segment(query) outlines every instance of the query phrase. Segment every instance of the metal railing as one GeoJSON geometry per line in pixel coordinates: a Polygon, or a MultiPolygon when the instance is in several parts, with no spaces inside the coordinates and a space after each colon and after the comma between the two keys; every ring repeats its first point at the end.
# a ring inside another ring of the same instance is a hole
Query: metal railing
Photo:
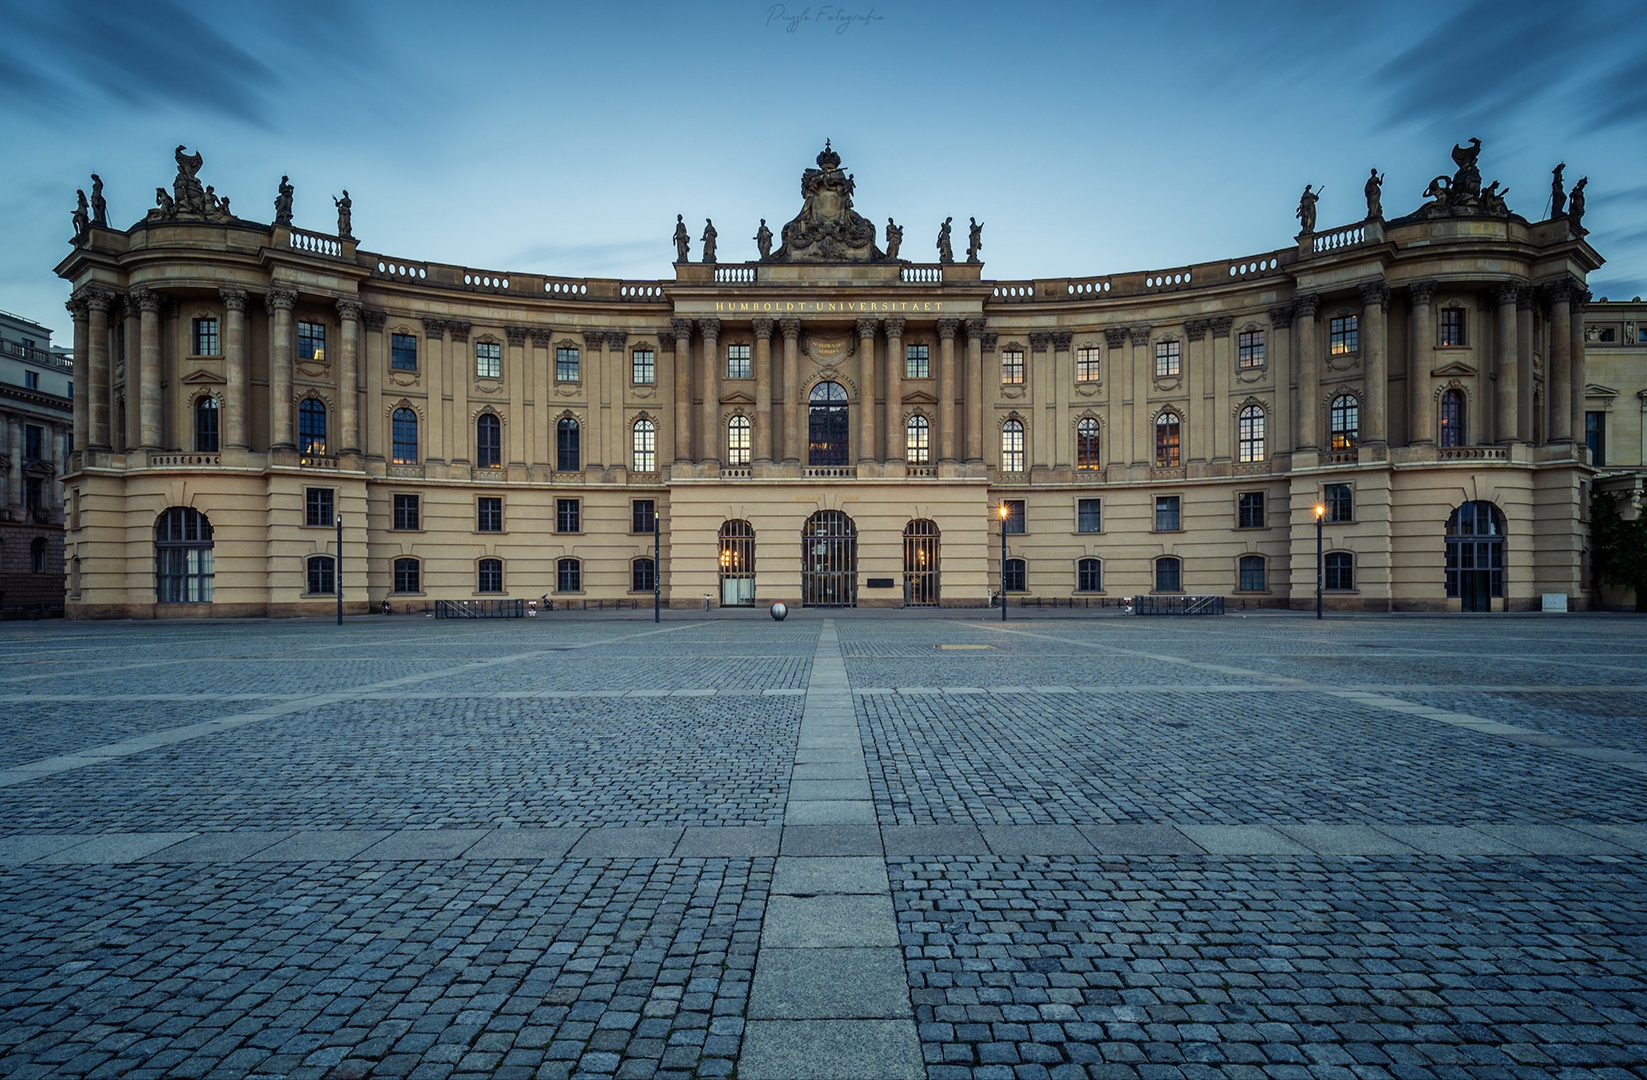
{"type": "Polygon", "coordinates": [[[1225,598],[1221,596],[1139,596],[1129,599],[1135,615],[1221,615],[1225,613],[1225,598]]]}
{"type": "Polygon", "coordinates": [[[432,612],[437,619],[525,618],[528,603],[523,599],[435,600],[432,612]]]}

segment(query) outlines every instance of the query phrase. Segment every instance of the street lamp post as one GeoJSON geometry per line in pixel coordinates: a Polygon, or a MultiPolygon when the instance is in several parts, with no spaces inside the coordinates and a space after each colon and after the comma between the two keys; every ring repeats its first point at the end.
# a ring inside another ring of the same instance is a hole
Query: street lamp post
{"type": "Polygon", "coordinates": [[[661,622],[660,608],[661,594],[661,544],[659,518],[654,502],[653,523],[654,545],[654,623],[661,622]]]}
{"type": "Polygon", "coordinates": [[[1314,508],[1315,519],[1317,528],[1316,616],[1319,621],[1322,617],[1323,601],[1323,525],[1326,506],[1318,503],[1314,508]]]}
{"type": "Polygon", "coordinates": [[[1010,513],[1010,508],[1004,500],[998,509],[1001,531],[1000,569],[1000,579],[1001,621],[1007,621],[1006,576],[1007,546],[1007,523],[1010,513]]]}
{"type": "Polygon", "coordinates": [[[335,585],[337,597],[337,625],[341,627],[343,616],[342,560],[342,549],[343,521],[340,513],[336,517],[336,538],[337,542],[335,566],[335,585]]]}

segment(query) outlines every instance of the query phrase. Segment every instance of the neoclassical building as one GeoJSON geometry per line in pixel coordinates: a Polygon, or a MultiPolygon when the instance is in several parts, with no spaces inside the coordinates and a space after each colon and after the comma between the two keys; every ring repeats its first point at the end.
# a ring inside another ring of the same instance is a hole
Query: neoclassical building
{"type": "Polygon", "coordinates": [[[1365,221],[1318,231],[1308,189],[1297,210],[1304,230],[1280,249],[1181,267],[1011,282],[984,277],[976,227],[958,257],[945,221],[935,262],[910,262],[899,226],[879,230],[854,209],[855,183],[829,146],[801,178],[802,210],[774,236],[762,223],[757,260],[719,261],[711,224],[699,242],[678,222],[673,277],[664,281],[558,277],[444,265],[365,251],[351,234],[346,193],[335,234],[295,228],[284,179],[271,225],[241,219],[197,179],[201,158],[178,151],[178,175],[145,219],[122,231],[89,219],[56,272],[71,283],[76,365],[73,454],[67,477],[68,613],[82,618],[330,612],[340,582],[348,609],[489,597],[649,603],[656,583],[667,604],[986,605],[995,593],[1067,602],[1149,594],[1222,595],[1245,606],[1313,606],[1319,570],[1329,608],[1356,610],[1514,610],[1538,607],[1550,593],[1587,607],[1585,277],[1603,261],[1585,239],[1581,202],[1543,222],[1517,216],[1479,176],[1476,145],[1454,148],[1455,173],[1437,178],[1413,213],[1385,219],[1379,176],[1368,179],[1365,221]]]}

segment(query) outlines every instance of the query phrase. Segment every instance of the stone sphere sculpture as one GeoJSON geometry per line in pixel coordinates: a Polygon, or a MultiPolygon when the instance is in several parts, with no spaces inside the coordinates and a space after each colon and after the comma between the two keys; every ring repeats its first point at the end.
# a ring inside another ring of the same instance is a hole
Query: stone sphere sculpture
{"type": "Polygon", "coordinates": [[[783,621],[787,615],[787,606],[781,602],[777,602],[772,605],[770,610],[771,616],[775,621],[783,621]]]}

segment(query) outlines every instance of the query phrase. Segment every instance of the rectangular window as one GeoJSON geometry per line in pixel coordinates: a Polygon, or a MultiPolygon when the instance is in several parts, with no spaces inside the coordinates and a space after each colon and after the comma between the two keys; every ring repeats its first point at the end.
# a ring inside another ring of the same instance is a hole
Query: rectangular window
{"type": "Polygon", "coordinates": [[[1243,556],[1239,562],[1239,572],[1238,589],[1244,592],[1261,592],[1267,589],[1265,560],[1259,556],[1243,556]]]}
{"type": "Polygon", "coordinates": [[[1604,412],[1588,410],[1585,414],[1585,440],[1591,456],[1591,466],[1602,466],[1606,464],[1605,457],[1605,424],[1606,416],[1604,412]]]}
{"type": "Polygon", "coordinates": [[[417,559],[410,558],[396,559],[394,566],[394,592],[402,594],[415,594],[420,592],[420,564],[417,559]]]}
{"type": "Polygon", "coordinates": [[[1026,592],[1026,561],[1020,558],[1010,558],[1004,561],[1002,572],[1002,582],[1003,590],[1007,592],[1026,592]]]}
{"type": "MultiPolygon", "coordinates": [[[[24,486],[24,504],[25,510],[31,513],[39,511],[44,508],[44,491],[42,478],[36,477],[28,477],[24,486]]],[[[44,572],[38,570],[34,572],[44,572]]]]}
{"type": "Polygon", "coordinates": [[[577,559],[561,559],[557,565],[557,592],[564,593],[576,593],[581,591],[581,565],[577,559]]]}
{"type": "Polygon", "coordinates": [[[325,360],[326,327],[322,324],[300,321],[297,323],[298,339],[298,359],[306,359],[325,360]]]}
{"type": "Polygon", "coordinates": [[[218,322],[217,318],[198,318],[193,321],[194,356],[220,356],[220,346],[218,322]]]}
{"type": "Polygon", "coordinates": [[[1026,523],[1025,502],[1021,500],[1003,500],[1003,504],[1007,507],[1008,513],[1004,522],[1004,526],[1006,534],[1024,534],[1026,530],[1026,523]]]}
{"type": "Polygon", "coordinates": [[[335,593],[335,566],[332,558],[324,556],[312,556],[307,561],[307,593],[313,595],[335,593]]]}
{"type": "Polygon", "coordinates": [[[557,499],[557,525],[556,532],[561,533],[581,533],[581,509],[580,500],[573,498],[557,499]]]}
{"type": "Polygon", "coordinates": [[[1101,500],[1096,498],[1077,499],[1077,531],[1081,533],[1097,533],[1102,531],[1101,506],[1101,500]]]}
{"type": "Polygon", "coordinates": [[[924,379],[930,377],[930,361],[929,346],[925,344],[911,344],[906,346],[906,366],[905,377],[912,379],[924,379]]]}
{"type": "Polygon", "coordinates": [[[309,527],[331,527],[335,526],[334,505],[334,493],[332,489],[322,488],[305,488],[305,525],[309,527]]]}
{"type": "Polygon", "coordinates": [[[42,427],[35,425],[24,425],[24,459],[28,462],[40,461],[43,457],[44,431],[42,427]]]}
{"type": "Polygon", "coordinates": [[[1100,378],[1100,350],[1094,346],[1088,346],[1077,349],[1076,354],[1075,379],[1078,383],[1098,382],[1100,378]]]}
{"type": "Polygon", "coordinates": [[[477,584],[476,591],[480,593],[500,593],[504,591],[503,584],[503,565],[500,559],[481,559],[477,566],[477,584]]]}
{"type": "Polygon", "coordinates": [[[394,494],[393,499],[393,529],[405,531],[417,531],[420,527],[419,496],[415,494],[394,494]]]}
{"type": "Polygon", "coordinates": [[[1003,385],[1020,385],[1024,383],[1024,353],[1018,350],[1003,350],[1001,354],[1002,375],[1001,380],[1003,385]]]}
{"type": "Polygon", "coordinates": [[[497,342],[476,342],[476,378],[501,378],[501,347],[497,342]]]}
{"type": "Polygon", "coordinates": [[[1329,523],[1345,523],[1353,521],[1353,498],[1351,484],[1326,484],[1323,488],[1323,503],[1326,509],[1325,521],[1329,523]]]}
{"type": "Polygon", "coordinates": [[[39,390],[39,373],[31,370],[25,370],[24,375],[24,384],[26,389],[39,390]]]}
{"type": "Polygon", "coordinates": [[[1343,355],[1358,352],[1358,316],[1347,315],[1331,318],[1329,325],[1329,337],[1330,351],[1332,355],[1343,355]]]}
{"type": "Polygon", "coordinates": [[[1245,369],[1262,367],[1265,363],[1265,332],[1261,330],[1240,331],[1237,338],[1238,354],[1238,368],[1245,369]]]}
{"type": "Polygon", "coordinates": [[[1465,346],[1465,310],[1457,308],[1443,308],[1440,312],[1440,346],[1465,346]]]}
{"type": "Polygon", "coordinates": [[[654,530],[654,526],[656,519],[656,508],[655,501],[651,499],[637,499],[632,501],[631,510],[631,532],[637,534],[651,534],[654,530]]]}
{"type": "Polygon", "coordinates": [[[632,584],[631,591],[638,592],[653,592],[656,587],[656,577],[654,561],[650,558],[639,558],[632,563],[632,584]]]}
{"type": "Polygon", "coordinates": [[[1172,532],[1181,530],[1181,496],[1157,496],[1155,499],[1154,532],[1172,532]]]}
{"type": "Polygon", "coordinates": [[[391,370],[416,371],[418,366],[417,357],[417,338],[413,335],[395,333],[391,334],[391,370]]]}
{"type": "Polygon", "coordinates": [[[1243,529],[1261,529],[1266,527],[1265,493],[1261,492],[1246,492],[1238,494],[1238,520],[1237,527],[1243,529]]]}
{"type": "Polygon", "coordinates": [[[1102,590],[1102,584],[1101,561],[1095,558],[1086,558],[1078,561],[1077,568],[1077,583],[1076,588],[1078,592],[1098,592],[1102,590]]]}
{"type": "Polygon", "coordinates": [[[728,344],[727,349],[726,377],[730,379],[745,379],[751,377],[750,370],[750,346],[746,344],[728,344]]]}
{"type": "Polygon", "coordinates": [[[632,354],[632,383],[636,385],[652,385],[655,380],[655,357],[653,351],[648,349],[637,349],[632,354]]]}
{"type": "Polygon", "coordinates": [[[579,350],[575,347],[556,347],[556,382],[580,382],[579,365],[579,350]]]}
{"type": "Polygon", "coordinates": [[[484,497],[477,497],[477,532],[503,532],[503,497],[484,497]]]}
{"type": "Polygon", "coordinates": [[[1155,349],[1155,373],[1157,378],[1178,377],[1181,372],[1181,343],[1177,341],[1163,341],[1157,343],[1155,349]]]}

